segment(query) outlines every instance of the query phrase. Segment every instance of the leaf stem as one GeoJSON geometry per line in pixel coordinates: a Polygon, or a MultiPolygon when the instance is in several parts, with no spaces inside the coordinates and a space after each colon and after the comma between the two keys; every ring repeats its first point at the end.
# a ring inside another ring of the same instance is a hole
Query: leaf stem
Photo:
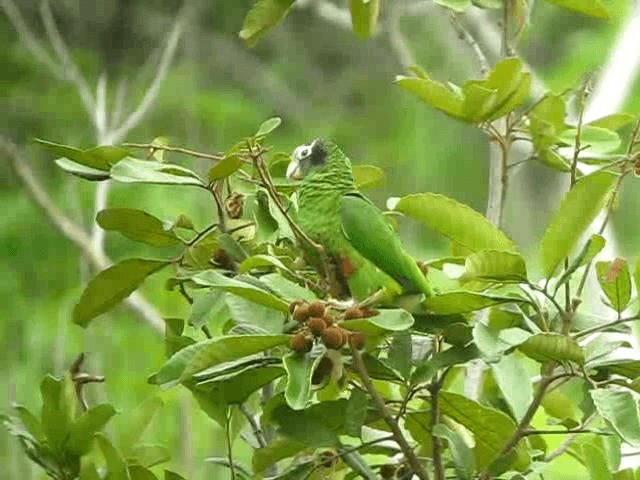
{"type": "Polygon", "coordinates": [[[365,388],[373,400],[376,407],[385,422],[389,427],[393,435],[394,439],[399,446],[413,472],[421,480],[429,480],[429,476],[426,470],[421,464],[416,455],[404,436],[397,423],[386,406],[385,402],[375,388],[363,362],[362,357],[358,349],[351,345],[352,360],[352,365],[362,382],[365,388]]]}
{"type": "Polygon", "coordinates": [[[195,151],[187,148],[164,145],[160,145],[149,143],[124,143],[120,145],[125,148],[133,148],[148,149],[152,151],[157,150],[167,151],[179,153],[198,158],[208,159],[210,160],[219,161],[225,158],[224,153],[213,154],[195,151]]]}
{"type": "MultiPolygon", "coordinates": [[[[445,480],[445,470],[442,455],[442,440],[438,437],[432,435],[432,456],[435,480],[445,480]]],[[[433,427],[439,423],[440,419],[439,396],[439,392],[443,381],[436,376],[435,380],[429,387],[431,402],[431,431],[433,427]]],[[[436,336],[433,343],[433,353],[436,354],[440,351],[440,339],[436,336]]],[[[442,378],[443,380],[445,374],[443,372],[442,378]]]]}
{"type": "Polygon", "coordinates": [[[227,411],[225,426],[226,441],[227,447],[228,460],[229,464],[228,466],[230,470],[231,474],[231,480],[236,480],[236,472],[234,463],[233,454],[231,435],[231,420],[232,412],[230,408],[227,411]]]}

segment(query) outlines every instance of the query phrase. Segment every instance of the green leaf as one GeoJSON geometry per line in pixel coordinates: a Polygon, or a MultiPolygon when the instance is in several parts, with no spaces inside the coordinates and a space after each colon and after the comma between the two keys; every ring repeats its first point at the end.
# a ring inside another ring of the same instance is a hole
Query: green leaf
{"type": "Polygon", "coordinates": [[[429,359],[417,366],[411,377],[411,384],[415,385],[428,382],[439,370],[456,365],[464,364],[478,357],[480,352],[475,345],[471,344],[463,347],[455,346],[443,351],[435,354],[429,359]]]}
{"type": "Polygon", "coordinates": [[[609,172],[600,171],[582,178],[564,198],[552,221],[548,227],[541,241],[541,251],[544,273],[550,277],[561,262],[570,254],[576,243],[598,214],[603,207],[606,199],[612,188],[617,177],[609,172]]]}
{"type": "Polygon", "coordinates": [[[393,335],[388,352],[388,361],[389,365],[401,374],[406,380],[410,376],[412,368],[412,338],[409,330],[397,332],[393,335]]]}
{"type": "Polygon", "coordinates": [[[350,8],[353,32],[361,38],[365,39],[375,32],[378,20],[380,9],[380,0],[350,0],[350,8]]]}
{"type": "Polygon", "coordinates": [[[178,165],[162,163],[153,161],[143,160],[127,157],[111,167],[110,174],[114,180],[125,183],[141,183],[154,184],[177,185],[187,185],[205,187],[205,183],[200,178],[197,174],[186,168],[178,165]]]}
{"type": "Polygon", "coordinates": [[[530,89],[530,74],[523,72],[523,64],[519,57],[509,57],[498,62],[488,76],[482,83],[485,88],[493,89],[497,92],[497,96],[494,108],[490,112],[489,116],[482,119],[493,120],[500,118],[516,109],[528,98],[530,89]]]}
{"type": "Polygon", "coordinates": [[[525,262],[521,255],[509,252],[490,250],[481,250],[467,257],[465,261],[465,272],[462,278],[464,280],[476,280],[495,281],[503,283],[514,282],[526,282],[527,278],[527,274],[525,262]]]}
{"type": "Polygon", "coordinates": [[[254,473],[259,474],[265,471],[267,468],[281,460],[292,457],[306,448],[305,444],[285,438],[276,438],[265,447],[254,450],[252,460],[252,466],[254,473]]]}
{"type": "MultiPolygon", "coordinates": [[[[242,332],[255,333],[272,333],[277,334],[282,333],[284,324],[287,316],[284,312],[274,310],[237,296],[230,293],[225,293],[225,299],[229,314],[228,314],[235,323],[237,327],[244,330],[240,330],[236,333],[242,332]]],[[[222,316],[218,320],[224,321],[226,317],[222,316]]],[[[223,326],[222,321],[217,326],[223,326]]]]}
{"type": "Polygon", "coordinates": [[[471,0],[435,0],[435,3],[450,9],[456,12],[463,12],[471,6],[471,0]]]}
{"type": "Polygon", "coordinates": [[[582,457],[587,471],[591,480],[612,480],[612,476],[607,466],[606,458],[604,452],[600,448],[588,443],[582,444],[582,457]]]}
{"type": "Polygon", "coordinates": [[[290,335],[238,335],[232,336],[216,337],[196,343],[181,350],[171,357],[160,370],[149,378],[150,383],[160,385],[167,388],[189,378],[195,374],[218,364],[235,360],[288,343],[290,339],[290,335]]]}
{"type": "Polygon", "coordinates": [[[92,446],[94,435],[102,429],[117,412],[111,404],[102,404],[91,408],[78,417],[72,425],[70,429],[69,436],[66,448],[72,453],[78,455],[82,455],[88,453],[92,446]]]}
{"type": "Polygon", "coordinates": [[[406,77],[401,75],[396,77],[395,83],[401,88],[409,92],[417,95],[419,99],[426,103],[432,107],[458,119],[462,119],[463,115],[462,110],[464,99],[462,95],[452,90],[446,86],[425,76],[421,78],[406,77]]]}
{"type": "Polygon", "coordinates": [[[436,314],[443,315],[448,315],[475,311],[505,303],[520,303],[525,302],[524,298],[493,295],[466,291],[453,291],[430,297],[423,301],[422,306],[436,314]]]}
{"type": "Polygon", "coordinates": [[[618,258],[612,262],[608,261],[597,262],[595,266],[598,281],[602,290],[615,310],[620,313],[624,311],[627,307],[631,298],[631,282],[629,270],[627,262],[620,258],[618,258]]]}
{"type": "Polygon", "coordinates": [[[225,157],[225,158],[218,162],[209,170],[208,175],[210,181],[215,181],[220,179],[225,178],[231,175],[235,172],[241,167],[243,163],[240,157],[236,154],[232,154],[225,157]]]}
{"type": "MultiPolygon", "coordinates": [[[[79,480],[102,480],[96,468],[95,464],[93,460],[86,456],[82,459],[81,457],[80,474],[79,480]]],[[[143,477],[139,479],[133,478],[130,480],[148,480],[143,477]]]]}
{"type": "Polygon", "coordinates": [[[167,447],[159,445],[142,445],[134,448],[127,457],[127,463],[132,464],[132,463],[141,466],[149,468],[159,464],[168,462],[171,458],[171,455],[167,447]]]}
{"type": "MultiPolygon", "coordinates": [[[[480,471],[487,468],[498,456],[504,445],[513,434],[516,428],[516,424],[509,416],[502,412],[482,405],[461,395],[444,391],[439,395],[441,413],[451,418],[462,425],[474,435],[476,444],[474,451],[476,466],[480,471]]],[[[522,442],[516,446],[516,456],[512,467],[518,470],[526,468],[530,462],[526,447],[522,442]]]]}
{"type": "Polygon", "coordinates": [[[280,433],[294,440],[316,448],[340,446],[338,435],[344,433],[345,425],[345,414],[348,401],[344,399],[329,401],[314,404],[303,410],[293,410],[283,400],[271,409],[269,417],[279,428],[280,433]]]}
{"type": "Polygon", "coordinates": [[[638,403],[630,392],[626,391],[614,391],[603,389],[595,389],[590,391],[591,397],[599,414],[609,423],[620,437],[627,443],[636,448],[640,447],[640,420],[638,412],[638,403]]]}
{"type": "Polygon", "coordinates": [[[72,426],[75,409],[75,400],[73,384],[70,377],[56,378],[48,374],[42,381],[40,387],[43,403],[41,419],[42,428],[50,446],[53,450],[58,451],[62,450],[68,438],[69,433],[72,426]]]}
{"type": "Polygon", "coordinates": [[[163,400],[157,395],[152,395],[140,403],[127,417],[126,426],[122,434],[120,435],[118,444],[120,449],[125,455],[129,455],[135,445],[137,444],[155,416],[164,404],[163,400]]]}
{"type": "Polygon", "coordinates": [[[346,425],[345,426],[347,434],[353,437],[359,438],[361,437],[362,429],[367,417],[367,409],[369,402],[369,395],[360,389],[353,389],[349,398],[348,401],[345,414],[346,425]]]}
{"type": "Polygon", "coordinates": [[[141,210],[125,208],[114,208],[100,211],[96,217],[96,221],[104,230],[111,231],[118,231],[123,235],[133,240],[155,246],[165,247],[170,246],[174,246],[181,243],[179,239],[172,231],[164,229],[162,221],[150,214],[141,210]]]}
{"type": "Polygon", "coordinates": [[[101,433],[97,433],[96,436],[97,443],[105,458],[109,475],[109,480],[130,480],[126,463],[120,452],[116,449],[108,438],[101,433]]]}
{"type": "Polygon", "coordinates": [[[540,362],[555,361],[571,361],[582,366],[585,362],[584,353],[582,349],[576,341],[569,337],[555,333],[539,333],[532,336],[518,347],[524,354],[535,360],[540,362]]]}
{"type": "Polygon", "coordinates": [[[293,4],[295,0],[257,0],[245,18],[244,23],[239,35],[249,47],[255,46],[259,39],[263,35],[285,17],[293,4]]]}
{"type": "Polygon", "coordinates": [[[20,405],[14,405],[14,409],[23,426],[34,439],[40,443],[45,442],[46,438],[41,421],[25,407],[20,405]]]}
{"type": "Polygon", "coordinates": [[[310,401],[312,393],[312,378],[313,372],[324,355],[312,356],[312,352],[302,354],[298,352],[291,352],[283,357],[283,364],[287,374],[287,383],[285,389],[285,398],[289,407],[295,410],[300,410],[306,408],[310,401]]]}
{"type": "Polygon", "coordinates": [[[108,171],[115,164],[129,155],[128,151],[119,147],[109,146],[99,146],[85,151],[72,147],[35,138],[35,142],[39,144],[43,147],[59,156],[82,166],[101,171],[108,171]]]}
{"type": "MultiPolygon", "coordinates": [[[[139,465],[128,465],[128,470],[129,476],[131,480],[158,480],[154,473],[146,467],[139,465]]],[[[97,480],[100,478],[99,476],[95,478],[97,480]]],[[[85,480],[81,478],[80,480],[85,480]]]]}
{"type": "MultiPolygon", "coordinates": [[[[580,138],[580,147],[589,147],[588,151],[602,154],[611,152],[617,149],[621,145],[621,140],[618,134],[614,131],[603,128],[585,125],[581,127],[580,138]]],[[[558,135],[558,140],[567,145],[572,146],[576,144],[577,129],[570,128],[565,130],[558,135]]]]}
{"type": "Polygon", "coordinates": [[[486,325],[481,321],[477,321],[473,329],[473,337],[476,344],[483,354],[484,357],[490,362],[497,362],[504,353],[525,342],[532,334],[520,328],[514,328],[498,329],[486,325]]]}
{"type": "Polygon", "coordinates": [[[378,315],[371,317],[344,321],[339,325],[348,330],[359,331],[372,336],[382,335],[388,332],[394,332],[406,330],[413,325],[414,320],[410,313],[401,309],[381,309],[378,315]]]}
{"type": "Polygon", "coordinates": [[[164,472],[164,480],[186,480],[184,477],[172,471],[166,470],[164,472]]]}
{"type": "Polygon", "coordinates": [[[556,285],[556,289],[557,289],[569,280],[572,274],[579,268],[591,262],[600,251],[604,248],[606,241],[601,235],[595,234],[590,237],[582,249],[576,256],[570,264],[568,269],[564,270],[556,285]]]}
{"type": "Polygon", "coordinates": [[[605,19],[609,19],[609,14],[607,10],[600,0],[546,0],[549,2],[559,6],[585,15],[605,19]]]}
{"type": "Polygon", "coordinates": [[[109,179],[110,177],[109,173],[104,171],[85,166],[67,159],[68,158],[58,158],[55,162],[58,166],[69,173],[84,179],[92,181],[100,181],[109,179]]]}
{"type": "Polygon", "coordinates": [[[432,433],[435,436],[446,440],[452,455],[454,461],[457,478],[464,480],[472,480],[475,469],[475,460],[473,455],[473,451],[469,447],[459,433],[452,430],[444,424],[440,423],[434,425],[432,433]]]}
{"type": "Polygon", "coordinates": [[[274,380],[282,376],[285,372],[282,367],[273,365],[260,367],[250,366],[238,371],[223,375],[220,375],[196,384],[195,389],[203,393],[216,404],[225,409],[230,405],[238,405],[244,403],[250,395],[274,380]]]}
{"type": "Polygon", "coordinates": [[[303,300],[308,302],[312,302],[318,299],[316,295],[310,290],[288,280],[281,275],[276,273],[260,276],[260,281],[268,287],[272,291],[276,293],[288,302],[295,300],[303,300]]]}
{"type": "Polygon", "coordinates": [[[104,270],[94,277],[87,285],[73,311],[73,322],[85,328],[93,318],[108,311],[131,294],[149,276],[171,263],[167,261],[140,259],[135,258],[122,261],[104,270]]]}
{"type": "Polygon", "coordinates": [[[361,190],[378,187],[384,185],[385,181],[385,175],[382,169],[373,165],[354,165],[352,168],[353,178],[357,189],[361,190]]]}
{"type": "Polygon", "coordinates": [[[402,198],[394,209],[418,220],[452,240],[474,252],[491,249],[507,251],[515,251],[515,245],[507,236],[482,215],[469,207],[443,195],[430,193],[424,193],[410,195],[402,198]]]}
{"type": "Polygon", "coordinates": [[[259,254],[246,258],[238,267],[239,273],[245,273],[253,269],[259,268],[270,267],[275,267],[287,272],[291,273],[291,271],[277,258],[273,256],[264,254],[259,254]]]}
{"type": "Polygon", "coordinates": [[[590,122],[586,125],[588,126],[602,128],[610,130],[616,131],[629,124],[636,119],[635,115],[627,113],[614,113],[590,122]]]}
{"type": "Polygon", "coordinates": [[[216,319],[216,325],[221,325],[229,318],[229,314],[226,301],[227,295],[223,290],[210,289],[203,292],[197,291],[193,293],[193,303],[191,307],[191,312],[188,320],[188,324],[198,329],[207,324],[212,317],[216,319]]]}
{"type": "Polygon", "coordinates": [[[288,312],[288,303],[270,293],[251,284],[239,281],[235,279],[227,277],[213,270],[206,270],[195,275],[191,279],[196,283],[203,286],[218,288],[263,306],[283,312],[288,312]]]}
{"type": "Polygon", "coordinates": [[[279,127],[282,122],[281,117],[272,117],[262,123],[259,128],[255,136],[258,137],[263,137],[269,134],[277,128],[279,127]]]}
{"type": "Polygon", "coordinates": [[[533,398],[533,389],[530,377],[530,373],[515,354],[501,356],[499,362],[491,364],[492,373],[505,399],[514,415],[517,420],[521,420],[526,412],[533,398]]]}
{"type": "Polygon", "coordinates": [[[366,352],[365,351],[362,355],[364,365],[371,378],[400,383],[404,382],[402,375],[383,361],[366,352]]]}

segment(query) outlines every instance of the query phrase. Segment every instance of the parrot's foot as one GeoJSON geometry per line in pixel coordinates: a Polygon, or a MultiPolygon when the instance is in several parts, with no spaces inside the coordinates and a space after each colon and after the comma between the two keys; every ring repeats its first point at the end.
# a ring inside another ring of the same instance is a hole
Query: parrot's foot
{"type": "Polygon", "coordinates": [[[333,299],[329,299],[327,302],[329,306],[330,306],[336,310],[345,310],[349,308],[353,307],[357,305],[357,303],[355,299],[351,299],[343,301],[333,299]]]}
{"type": "Polygon", "coordinates": [[[375,292],[375,293],[358,304],[359,307],[368,307],[376,304],[380,301],[384,299],[387,295],[386,291],[383,289],[381,289],[375,292]]]}

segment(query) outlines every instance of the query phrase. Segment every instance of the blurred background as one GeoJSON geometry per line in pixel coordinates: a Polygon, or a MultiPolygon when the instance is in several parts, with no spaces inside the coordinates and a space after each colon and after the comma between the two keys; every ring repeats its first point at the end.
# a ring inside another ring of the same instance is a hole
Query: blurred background
{"type": "MultiPolygon", "coordinates": [[[[172,144],[210,152],[225,150],[271,115],[282,116],[283,124],[271,137],[276,149],[287,152],[317,136],[333,137],[356,163],[376,164],[388,174],[385,186],[368,193],[381,208],[388,197],[423,191],[442,192],[484,213],[487,195],[489,145],[483,133],[430,109],[393,85],[393,78],[414,61],[438,80],[458,82],[480,75],[476,57],[450,26],[448,12],[429,1],[386,1],[380,32],[364,43],[351,32],[344,2],[300,1],[285,20],[250,50],[237,36],[251,0],[57,0],[46,13],[39,0],[1,0],[0,7],[0,138],[16,145],[54,203],[72,220],[89,231],[94,213],[95,184],[64,174],[53,162],[55,156],[33,145],[34,137],[87,148],[112,139],[91,122],[69,68],[56,77],[45,58],[57,58],[49,38],[52,16],[92,94],[105,99],[107,124],[119,123],[139,107],[152,85],[157,94],[120,141],[145,142],[166,135],[172,144]],[[176,18],[182,18],[181,30],[176,30],[176,18]]],[[[86,331],[70,323],[71,312],[84,284],[94,272],[75,246],[54,228],[26,192],[4,154],[0,166],[0,409],[5,413],[13,401],[39,409],[38,385],[43,374],[63,372],[80,351],[87,351],[89,371],[106,376],[106,384],[87,388],[91,401],[109,401],[126,412],[156,391],[145,379],[164,362],[163,338],[124,306],[99,318],[86,331]]],[[[633,1],[613,0],[606,2],[613,17],[608,21],[587,18],[537,1],[521,43],[521,53],[547,88],[557,92],[576,86],[586,74],[604,66],[634,7],[633,1]]],[[[194,407],[183,391],[165,393],[166,404],[145,437],[152,443],[165,444],[177,453],[170,466],[190,479],[226,478],[227,473],[203,460],[224,451],[223,437],[218,428],[194,407]]],[[[557,199],[561,175],[531,161],[516,170],[508,197],[505,229],[534,259],[536,242],[557,199]]],[[[209,223],[215,211],[202,193],[183,189],[115,184],[108,193],[108,205],[141,208],[163,219],[175,219],[181,212],[189,215],[200,229],[209,223]]],[[[636,256],[640,238],[638,192],[626,185],[613,221],[621,255],[636,256]]],[[[4,429],[0,429],[0,479],[42,479],[4,429]]],[[[141,293],[164,316],[183,316],[188,310],[179,295],[164,291],[162,274],[147,281],[141,293]]],[[[415,255],[428,258],[447,253],[446,241],[409,222],[402,224],[402,235],[415,255]]],[[[106,236],[106,252],[111,259],[140,256],[161,258],[171,253],[137,244],[115,234],[106,236]]],[[[499,30],[497,16],[476,11],[460,18],[489,50],[492,34],[499,30]]],[[[569,458],[557,461],[545,478],[583,478],[580,465],[569,458]]],[[[631,85],[622,110],[637,112],[640,105],[640,87],[631,85]]],[[[170,160],[204,172],[208,164],[169,155],[170,160]]],[[[118,419],[110,427],[111,433],[118,433],[118,419]]]]}

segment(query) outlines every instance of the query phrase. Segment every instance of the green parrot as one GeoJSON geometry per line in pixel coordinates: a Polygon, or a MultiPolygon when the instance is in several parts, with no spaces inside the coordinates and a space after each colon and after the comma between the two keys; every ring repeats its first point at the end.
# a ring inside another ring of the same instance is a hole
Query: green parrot
{"type": "MultiPolygon", "coordinates": [[[[356,189],[353,178],[351,163],[348,157],[333,142],[317,139],[307,145],[301,145],[294,150],[287,172],[287,177],[293,180],[301,180],[297,189],[297,211],[293,216],[300,229],[313,240],[323,246],[332,263],[340,284],[342,296],[349,295],[356,300],[362,301],[381,291],[388,300],[404,293],[421,293],[427,296],[433,295],[429,282],[417,263],[407,252],[397,234],[389,224],[381,211],[356,189]]],[[[305,252],[318,263],[318,252],[305,252]]]]}

